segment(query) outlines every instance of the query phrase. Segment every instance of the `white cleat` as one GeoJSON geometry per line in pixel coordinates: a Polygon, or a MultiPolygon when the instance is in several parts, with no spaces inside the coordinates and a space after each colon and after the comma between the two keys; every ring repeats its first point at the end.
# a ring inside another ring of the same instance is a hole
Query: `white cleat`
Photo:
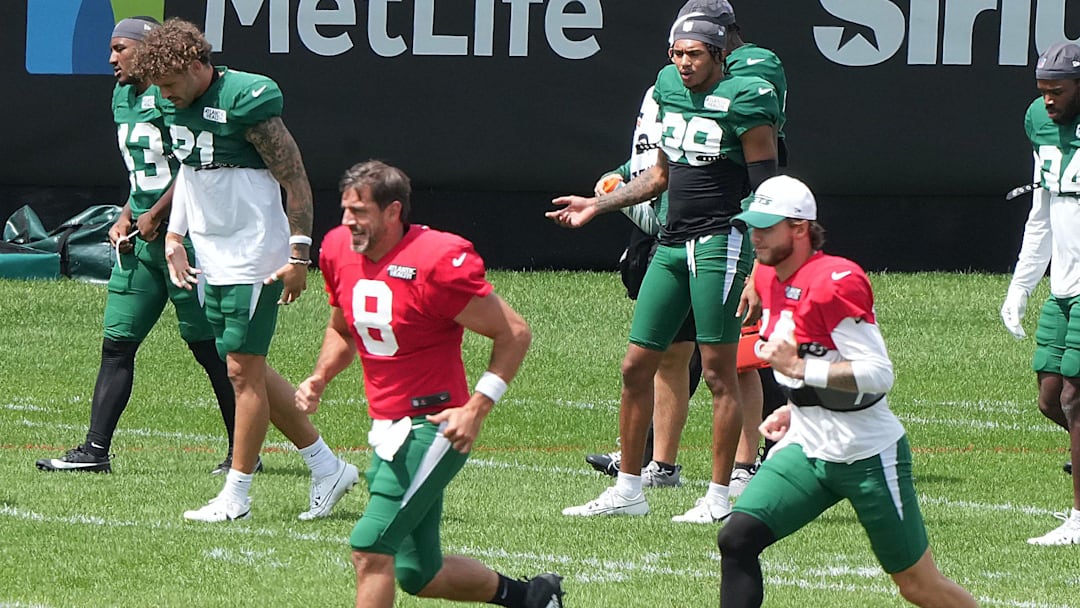
{"type": "Polygon", "coordinates": [[[359,473],[357,467],[339,459],[337,469],[333,474],[317,479],[313,477],[310,489],[310,506],[309,510],[298,515],[300,520],[310,520],[327,516],[335,505],[359,480],[359,473]]]}
{"type": "Polygon", "coordinates": [[[648,514],[649,507],[643,492],[633,497],[626,497],[618,493],[615,487],[609,487],[596,499],[580,506],[571,506],[562,510],[562,515],[587,517],[595,516],[634,515],[638,516],[648,514]]]}
{"type": "Polygon", "coordinates": [[[686,523],[709,524],[720,522],[730,514],[731,510],[731,506],[730,501],[721,501],[719,502],[713,501],[710,497],[707,496],[696,499],[695,506],[682,515],[677,515],[672,518],[672,522],[686,523]]]}
{"type": "Polygon", "coordinates": [[[208,502],[208,504],[196,510],[185,511],[183,515],[186,520],[213,523],[245,519],[249,518],[251,514],[250,499],[243,502],[233,501],[219,495],[208,502]]]}
{"type": "Polygon", "coordinates": [[[1051,546],[1080,544],[1080,520],[1074,515],[1070,518],[1067,511],[1066,513],[1055,513],[1054,516],[1064,520],[1064,523],[1059,527],[1040,537],[1029,538],[1027,542],[1032,545],[1051,546]]]}
{"type": "Polygon", "coordinates": [[[731,475],[729,485],[729,499],[734,499],[740,496],[752,479],[755,473],[749,470],[742,468],[735,468],[731,475]]]}

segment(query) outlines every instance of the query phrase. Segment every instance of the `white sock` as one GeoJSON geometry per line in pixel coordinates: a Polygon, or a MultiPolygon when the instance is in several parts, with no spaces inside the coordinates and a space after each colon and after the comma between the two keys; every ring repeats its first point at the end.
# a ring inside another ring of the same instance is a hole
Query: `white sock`
{"type": "Polygon", "coordinates": [[[243,503],[247,501],[251,484],[254,474],[246,474],[234,469],[230,469],[227,474],[224,487],[219,495],[225,497],[231,501],[243,503]]]}
{"type": "Polygon", "coordinates": [[[1080,522],[1080,510],[1076,510],[1075,508],[1071,510],[1071,519],[1076,522],[1080,522]]]}
{"type": "Polygon", "coordinates": [[[320,478],[333,474],[337,470],[338,464],[338,459],[320,436],[315,442],[306,447],[298,449],[312,473],[313,477],[320,478]]]}
{"type": "Polygon", "coordinates": [[[728,486],[717,484],[710,481],[706,496],[714,502],[723,502],[729,500],[729,490],[728,486]]]}
{"type": "Polygon", "coordinates": [[[625,497],[635,497],[641,494],[642,490],[642,480],[640,475],[630,475],[625,473],[619,472],[617,476],[617,480],[615,486],[617,492],[625,497]]]}

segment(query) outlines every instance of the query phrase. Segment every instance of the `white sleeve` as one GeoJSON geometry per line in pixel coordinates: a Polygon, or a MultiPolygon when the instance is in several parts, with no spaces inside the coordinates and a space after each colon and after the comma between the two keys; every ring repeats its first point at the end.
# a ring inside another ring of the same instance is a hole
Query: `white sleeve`
{"type": "MultiPolygon", "coordinates": [[[[1050,225],[1050,194],[1045,188],[1038,188],[1033,192],[1032,207],[1025,225],[1022,243],[1010,286],[1022,288],[1026,294],[1030,294],[1043,276],[1050,261],[1052,250],[1052,239],[1050,225]]],[[[1036,157],[1036,181],[1038,178],[1039,165],[1036,157]]]]}
{"type": "Polygon", "coordinates": [[[876,324],[850,318],[846,318],[832,331],[831,336],[842,358],[850,361],[857,387],[861,393],[887,393],[891,388],[894,381],[893,365],[888,355],[884,341],[876,324]]]}
{"type": "Polygon", "coordinates": [[[644,232],[654,236],[660,233],[660,225],[655,211],[650,200],[627,207],[620,208],[620,211],[627,217],[640,229],[644,232]]]}
{"type": "Polygon", "coordinates": [[[186,196],[178,196],[179,192],[174,190],[174,195],[171,207],[168,225],[168,231],[182,236],[187,234],[189,228],[186,210],[186,196]]]}

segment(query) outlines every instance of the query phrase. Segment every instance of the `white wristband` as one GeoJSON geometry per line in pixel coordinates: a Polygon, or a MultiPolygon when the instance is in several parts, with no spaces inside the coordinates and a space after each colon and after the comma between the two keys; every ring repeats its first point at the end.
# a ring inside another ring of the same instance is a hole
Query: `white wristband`
{"type": "Polygon", "coordinates": [[[497,375],[489,371],[485,371],[477,382],[474,390],[486,396],[494,402],[497,403],[506,391],[508,387],[506,383],[497,375]]]}
{"type": "Polygon", "coordinates": [[[807,359],[805,362],[804,375],[804,383],[809,386],[820,388],[827,388],[830,362],[823,359],[807,359]]]}
{"type": "Polygon", "coordinates": [[[312,243],[312,239],[310,236],[302,235],[293,235],[289,237],[289,245],[306,245],[310,246],[312,243]]]}

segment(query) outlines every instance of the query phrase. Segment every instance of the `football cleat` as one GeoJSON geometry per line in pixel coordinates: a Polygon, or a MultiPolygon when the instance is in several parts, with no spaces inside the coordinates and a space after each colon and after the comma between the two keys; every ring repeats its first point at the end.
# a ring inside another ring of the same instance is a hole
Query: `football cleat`
{"type": "Polygon", "coordinates": [[[561,587],[562,576],[552,573],[544,573],[528,580],[527,583],[524,604],[525,608],[563,608],[563,600],[564,593],[561,587]]]}
{"type": "Polygon", "coordinates": [[[568,507],[562,510],[562,515],[587,517],[594,516],[635,515],[646,515],[649,511],[649,507],[643,492],[633,497],[623,497],[614,486],[606,489],[598,498],[583,505],[568,507]]]}
{"type": "Polygon", "coordinates": [[[643,487],[678,487],[682,485],[680,475],[681,469],[681,465],[675,465],[673,470],[670,471],[663,468],[654,460],[649,463],[642,471],[641,475],[643,487]]]}
{"type": "Polygon", "coordinates": [[[718,502],[707,496],[696,499],[695,506],[682,515],[677,515],[672,518],[672,522],[707,524],[716,523],[721,521],[729,516],[731,511],[731,506],[730,501],[726,501],[718,502]]]}
{"type": "Polygon", "coordinates": [[[737,498],[744,491],[756,472],[756,467],[749,469],[742,467],[735,467],[732,472],[729,484],[729,499],[737,498]]]}
{"type": "Polygon", "coordinates": [[[41,459],[36,461],[37,468],[43,471],[77,471],[111,473],[111,460],[109,455],[99,456],[95,455],[85,450],[82,444],[66,452],[61,458],[41,459]]]}
{"type": "Polygon", "coordinates": [[[621,461],[621,452],[618,450],[605,454],[590,454],[585,457],[586,462],[592,466],[597,471],[613,477],[617,476],[620,469],[621,461]]]}
{"type": "Polygon", "coordinates": [[[1055,513],[1054,516],[1065,521],[1062,525],[1046,534],[1040,537],[1029,538],[1027,542],[1032,545],[1051,546],[1080,544],[1080,515],[1074,512],[1071,516],[1068,511],[1061,513],[1055,513]]]}
{"type": "Polygon", "coordinates": [[[339,459],[337,469],[333,474],[317,479],[312,477],[310,492],[310,506],[309,510],[300,514],[298,519],[307,520],[328,516],[335,504],[359,481],[359,473],[357,467],[339,459]]]}
{"type": "Polygon", "coordinates": [[[1068,462],[1064,463],[1063,468],[1064,472],[1070,475],[1072,475],[1073,468],[1072,466],[1072,462],[1068,462]]]}
{"type": "Polygon", "coordinates": [[[250,499],[240,502],[230,500],[220,495],[208,501],[208,504],[198,509],[185,511],[183,515],[184,519],[191,521],[197,521],[209,523],[215,523],[249,518],[251,514],[250,499]]]}
{"type": "MultiPolygon", "coordinates": [[[[213,469],[210,472],[211,475],[220,475],[227,474],[232,465],[232,454],[228,454],[226,458],[213,469]]],[[[256,465],[252,473],[258,473],[264,470],[263,464],[260,457],[257,461],[256,465]]]]}

